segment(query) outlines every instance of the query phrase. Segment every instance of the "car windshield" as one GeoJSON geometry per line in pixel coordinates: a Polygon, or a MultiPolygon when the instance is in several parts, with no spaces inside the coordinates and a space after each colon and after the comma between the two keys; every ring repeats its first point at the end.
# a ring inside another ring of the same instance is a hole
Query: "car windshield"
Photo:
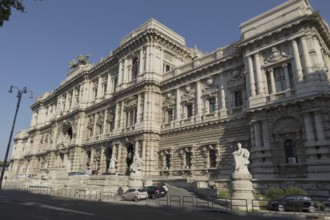
{"type": "Polygon", "coordinates": [[[143,189],[138,189],[139,192],[145,192],[147,190],[143,189]]]}

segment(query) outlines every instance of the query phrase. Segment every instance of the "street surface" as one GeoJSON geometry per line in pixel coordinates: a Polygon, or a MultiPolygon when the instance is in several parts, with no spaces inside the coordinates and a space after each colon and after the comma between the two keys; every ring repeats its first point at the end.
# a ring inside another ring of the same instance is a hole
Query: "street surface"
{"type": "MultiPolygon", "coordinates": [[[[101,220],[105,219],[110,220],[130,220],[134,219],[153,220],[171,220],[178,219],[182,220],[186,219],[193,220],[209,220],[214,219],[221,220],[235,220],[244,219],[248,220],[271,219],[280,219],[274,217],[270,218],[266,218],[254,216],[238,216],[233,214],[213,212],[204,210],[199,210],[180,208],[146,206],[144,200],[137,203],[133,202],[126,202],[122,203],[121,201],[109,202],[105,202],[86,200],[81,200],[69,198],[57,197],[46,195],[34,194],[22,191],[18,191],[0,190],[0,211],[1,219],[8,220],[28,219],[35,220],[101,220]]],[[[294,219],[292,218],[280,218],[283,219],[294,219]]]]}

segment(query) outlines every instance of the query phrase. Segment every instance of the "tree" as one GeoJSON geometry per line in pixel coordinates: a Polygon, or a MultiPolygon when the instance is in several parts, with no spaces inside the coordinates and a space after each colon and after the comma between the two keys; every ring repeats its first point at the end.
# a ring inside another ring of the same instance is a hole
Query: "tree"
{"type": "Polygon", "coordinates": [[[11,15],[11,10],[14,9],[15,9],[21,12],[24,12],[24,6],[22,2],[22,0],[0,0],[0,26],[2,27],[4,22],[9,20],[9,18],[11,15]]]}

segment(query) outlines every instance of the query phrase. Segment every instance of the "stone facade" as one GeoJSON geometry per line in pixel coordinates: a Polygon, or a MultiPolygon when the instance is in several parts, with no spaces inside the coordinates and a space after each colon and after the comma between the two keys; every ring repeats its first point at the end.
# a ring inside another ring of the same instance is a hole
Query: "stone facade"
{"type": "Polygon", "coordinates": [[[299,183],[317,188],[318,184],[326,183],[330,181],[330,75],[330,28],[305,0],[291,0],[241,24],[241,37],[239,41],[206,54],[194,48],[188,48],[183,37],[153,19],[147,22],[123,38],[119,47],[99,63],[82,65],[72,70],[57,89],[38,98],[32,106],[33,113],[30,129],[17,133],[10,168],[12,173],[31,175],[37,178],[54,179],[75,171],[88,172],[98,176],[108,173],[111,156],[116,159],[116,173],[127,175],[133,156],[138,155],[143,161],[144,179],[170,178],[186,178],[192,181],[207,181],[223,186],[227,185],[233,170],[232,152],[239,141],[251,152],[249,168],[256,188],[262,189],[274,185],[299,183]]]}

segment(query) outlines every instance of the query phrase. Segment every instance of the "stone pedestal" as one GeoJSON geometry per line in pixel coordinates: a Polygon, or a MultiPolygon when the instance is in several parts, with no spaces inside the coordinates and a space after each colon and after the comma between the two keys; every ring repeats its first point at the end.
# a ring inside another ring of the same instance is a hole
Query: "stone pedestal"
{"type": "Polygon", "coordinates": [[[138,189],[143,187],[143,174],[139,172],[135,173],[131,173],[129,177],[129,181],[128,184],[130,188],[134,188],[138,189]]]}
{"type": "MultiPolygon", "coordinates": [[[[232,203],[233,209],[245,211],[251,211],[252,209],[252,201],[254,198],[252,180],[251,182],[252,177],[250,173],[246,173],[234,172],[232,175],[232,203]]],[[[255,201],[253,206],[258,206],[258,203],[257,205],[255,201]]],[[[254,207],[254,211],[258,209],[258,207],[254,207]]]]}
{"type": "Polygon", "coordinates": [[[116,168],[110,168],[109,171],[110,175],[115,175],[116,173],[116,168]]]}

